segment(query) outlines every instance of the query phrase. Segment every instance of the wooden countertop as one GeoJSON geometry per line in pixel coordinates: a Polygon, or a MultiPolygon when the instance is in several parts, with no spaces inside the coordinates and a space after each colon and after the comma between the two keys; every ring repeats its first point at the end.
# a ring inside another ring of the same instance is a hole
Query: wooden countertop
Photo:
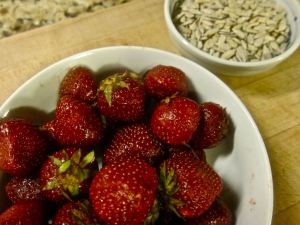
{"type": "MultiPolygon", "coordinates": [[[[82,51],[105,46],[120,45],[135,45],[152,47],[178,53],[168,36],[163,16],[163,0],[135,0],[128,3],[99,11],[95,13],[81,16],[77,18],[64,21],[54,25],[40,28],[6,38],[0,40],[0,104],[10,95],[25,81],[39,71],[51,64],[63,58],[82,51]]],[[[218,76],[227,83],[242,100],[252,114],[261,132],[267,147],[273,174],[275,193],[275,203],[273,225],[287,224],[292,225],[298,225],[300,221],[300,153],[300,48],[289,59],[270,71],[251,77],[238,77],[218,76]]]]}

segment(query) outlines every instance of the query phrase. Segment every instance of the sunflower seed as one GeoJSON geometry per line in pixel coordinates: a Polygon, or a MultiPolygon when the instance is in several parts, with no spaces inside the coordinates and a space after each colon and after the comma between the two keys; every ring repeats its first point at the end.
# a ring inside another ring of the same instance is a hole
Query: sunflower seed
{"type": "Polygon", "coordinates": [[[105,8],[120,4],[131,1],[132,0],[67,0],[69,1],[61,0],[56,0],[52,1],[44,0],[0,0],[0,38],[6,37],[15,34],[32,29],[46,25],[55,23],[68,18],[95,11],[102,8],[105,8]]]}

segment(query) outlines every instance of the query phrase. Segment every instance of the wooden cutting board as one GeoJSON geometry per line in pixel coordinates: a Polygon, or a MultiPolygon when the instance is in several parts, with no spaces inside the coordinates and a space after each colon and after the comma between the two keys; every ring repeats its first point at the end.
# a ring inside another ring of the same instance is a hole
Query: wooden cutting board
{"type": "MultiPolygon", "coordinates": [[[[58,23],[6,38],[0,40],[0,104],[23,83],[40,70],[61,59],[79,52],[106,46],[119,45],[134,45],[152,47],[178,53],[168,35],[164,21],[162,0],[135,0],[128,3],[92,13],[58,23]]],[[[296,51],[288,60],[270,71],[251,77],[234,77],[218,76],[230,86],[246,105],[257,123],[266,144],[271,162],[275,189],[274,225],[284,224],[295,225],[300,224],[300,145],[300,50],[296,51]]]]}

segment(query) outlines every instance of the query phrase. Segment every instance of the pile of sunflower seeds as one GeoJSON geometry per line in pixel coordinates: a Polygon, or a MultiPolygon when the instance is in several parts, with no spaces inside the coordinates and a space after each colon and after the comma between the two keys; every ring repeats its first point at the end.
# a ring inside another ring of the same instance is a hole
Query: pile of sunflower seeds
{"type": "Polygon", "coordinates": [[[0,38],[6,37],[17,33],[29,30],[34,28],[43,26],[48,24],[52,24],[57,22],[71,17],[75,17],[81,14],[95,11],[101,8],[105,8],[131,1],[129,0],[50,0],[52,1],[44,0],[0,0],[0,38]]]}
{"type": "Polygon", "coordinates": [[[273,0],[180,0],[175,7],[173,14],[173,20],[179,32],[196,47],[214,56],[228,60],[246,62],[251,62],[269,59],[278,55],[285,51],[288,46],[290,38],[290,26],[287,17],[287,11],[273,0]]]}

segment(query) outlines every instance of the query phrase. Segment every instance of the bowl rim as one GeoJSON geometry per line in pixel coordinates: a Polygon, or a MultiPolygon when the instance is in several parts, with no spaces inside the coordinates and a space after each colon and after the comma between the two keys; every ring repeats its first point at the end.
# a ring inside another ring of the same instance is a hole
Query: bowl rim
{"type": "MultiPolygon", "coordinates": [[[[262,159],[265,163],[266,167],[266,174],[268,186],[266,188],[268,191],[268,202],[267,219],[268,223],[263,225],[271,225],[273,216],[274,204],[274,186],[273,182],[272,171],[268,154],[267,149],[262,136],[255,121],[250,112],[242,101],[229,86],[216,75],[204,67],[186,58],[175,53],[160,49],[150,47],[131,45],[118,45],[114,46],[109,46],[92,49],[77,53],[61,59],[47,66],[43,69],[36,73],[30,78],[27,80],[12,93],[0,106],[0,113],[1,117],[5,116],[10,102],[16,96],[31,82],[37,81],[44,73],[63,64],[69,65],[68,63],[78,59],[83,58],[89,55],[96,54],[99,52],[112,51],[110,50],[119,51],[117,50],[127,51],[132,49],[135,51],[147,51],[172,57],[178,58],[188,64],[205,71],[209,74],[212,79],[224,88],[237,103],[239,103],[239,106],[247,118],[249,122],[255,131],[256,136],[257,140],[263,151],[261,155],[262,159]]],[[[1,176],[1,170],[0,173],[1,176]]]]}
{"type": "MultiPolygon", "coordinates": [[[[167,26],[171,34],[175,36],[176,39],[180,41],[184,46],[186,48],[196,57],[202,57],[219,64],[227,66],[232,66],[239,67],[243,68],[268,66],[270,65],[277,64],[290,56],[297,50],[300,45],[300,25],[298,25],[298,29],[296,29],[297,34],[295,35],[295,39],[289,48],[279,55],[272,58],[256,62],[243,62],[231,61],[214,56],[192,45],[188,40],[183,37],[174,24],[171,15],[171,11],[170,6],[171,2],[178,0],[164,0],[164,16],[167,26]]],[[[298,6],[294,10],[296,13],[296,17],[299,21],[300,17],[300,2],[296,0],[286,0],[291,2],[292,4],[298,6]]],[[[282,1],[282,4],[287,5],[286,1],[282,1]]]]}

